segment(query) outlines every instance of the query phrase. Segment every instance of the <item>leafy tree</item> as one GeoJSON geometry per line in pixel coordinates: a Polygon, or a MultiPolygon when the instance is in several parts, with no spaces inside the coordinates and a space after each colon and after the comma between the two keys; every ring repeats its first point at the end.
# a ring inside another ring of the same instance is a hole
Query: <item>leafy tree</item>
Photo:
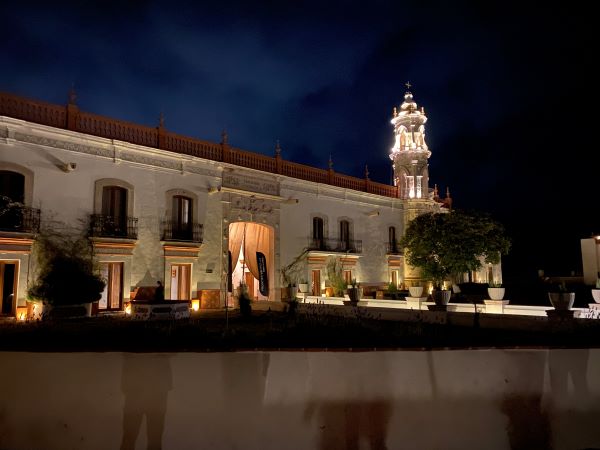
{"type": "Polygon", "coordinates": [[[410,222],[405,234],[400,243],[406,250],[407,261],[410,265],[421,269],[423,276],[432,280],[435,288],[439,289],[444,279],[463,273],[477,270],[482,266],[482,262],[495,264],[499,262],[501,254],[507,254],[510,248],[510,241],[505,235],[503,226],[486,215],[475,213],[467,213],[456,210],[450,213],[427,213],[419,216],[410,222]]]}
{"type": "Polygon", "coordinates": [[[95,273],[92,251],[89,241],[84,238],[74,238],[57,234],[41,233],[36,240],[36,253],[38,269],[38,276],[35,282],[28,290],[28,294],[31,298],[44,301],[54,305],[71,305],[98,301],[105,286],[105,281],[95,273]]]}

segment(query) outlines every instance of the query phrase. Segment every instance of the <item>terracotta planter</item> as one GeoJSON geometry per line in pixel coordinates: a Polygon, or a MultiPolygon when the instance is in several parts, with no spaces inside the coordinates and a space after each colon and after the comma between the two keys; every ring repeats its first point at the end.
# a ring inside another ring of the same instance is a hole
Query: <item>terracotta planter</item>
{"type": "Polygon", "coordinates": [[[413,287],[409,287],[409,292],[411,297],[415,298],[419,298],[422,297],[423,291],[423,286],[411,286],[413,287]]]}
{"type": "Polygon", "coordinates": [[[488,290],[489,299],[492,300],[502,300],[504,296],[505,292],[505,288],[495,287],[489,287],[488,290]]]}
{"type": "Polygon", "coordinates": [[[593,298],[596,303],[600,303],[600,289],[593,289],[591,290],[593,298]]]}
{"type": "Polygon", "coordinates": [[[549,298],[552,305],[555,309],[560,311],[569,310],[572,308],[575,298],[575,293],[565,292],[553,292],[548,294],[549,298]]]}

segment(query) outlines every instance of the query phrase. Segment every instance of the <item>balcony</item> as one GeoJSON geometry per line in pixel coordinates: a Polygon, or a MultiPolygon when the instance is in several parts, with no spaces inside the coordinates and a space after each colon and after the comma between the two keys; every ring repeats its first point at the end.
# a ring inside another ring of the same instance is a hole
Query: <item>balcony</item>
{"type": "Polygon", "coordinates": [[[166,220],[161,223],[161,240],[166,241],[176,241],[185,242],[202,243],[203,237],[203,225],[197,223],[183,224],[170,220],[166,220]]]}
{"type": "Polygon", "coordinates": [[[362,253],[362,241],[358,240],[346,240],[323,238],[315,238],[309,237],[308,250],[338,253],[362,253]]]}
{"type": "Polygon", "coordinates": [[[95,214],[90,216],[90,236],[93,237],[118,238],[125,239],[137,239],[138,233],[138,219],[133,217],[119,217],[95,214]]]}
{"type": "Polygon", "coordinates": [[[403,249],[399,246],[398,242],[388,242],[390,241],[386,242],[387,248],[387,254],[392,255],[403,255],[403,249]]]}
{"type": "Polygon", "coordinates": [[[5,208],[0,216],[0,231],[26,233],[38,233],[40,226],[40,209],[21,206],[5,208]]]}

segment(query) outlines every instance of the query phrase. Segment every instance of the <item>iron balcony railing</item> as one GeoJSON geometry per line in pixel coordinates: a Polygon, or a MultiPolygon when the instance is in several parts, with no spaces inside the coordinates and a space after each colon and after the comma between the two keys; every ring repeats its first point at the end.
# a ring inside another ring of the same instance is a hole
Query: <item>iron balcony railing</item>
{"type": "Polygon", "coordinates": [[[1,212],[0,213],[0,231],[30,233],[38,233],[40,226],[40,209],[21,206],[19,207],[8,208],[1,212]]]}
{"type": "Polygon", "coordinates": [[[362,241],[358,240],[347,240],[324,238],[315,238],[309,237],[309,250],[313,250],[346,253],[362,253],[362,241]]]}
{"type": "Polygon", "coordinates": [[[203,225],[198,223],[183,224],[170,220],[164,220],[161,224],[161,235],[163,241],[182,241],[187,242],[202,243],[203,239],[203,225]]]}
{"type": "Polygon", "coordinates": [[[137,239],[138,233],[138,219],[134,217],[122,216],[124,217],[118,217],[107,215],[93,214],[90,218],[90,237],[105,237],[129,239],[137,239]]]}
{"type": "Polygon", "coordinates": [[[386,243],[387,247],[387,254],[399,255],[403,255],[403,250],[400,246],[398,242],[388,242],[386,243]]]}

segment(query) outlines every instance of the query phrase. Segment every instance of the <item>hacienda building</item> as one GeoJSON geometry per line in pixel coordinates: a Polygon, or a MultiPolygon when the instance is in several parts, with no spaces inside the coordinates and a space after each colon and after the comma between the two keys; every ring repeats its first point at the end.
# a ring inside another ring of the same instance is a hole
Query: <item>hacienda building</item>
{"type": "MultiPolygon", "coordinates": [[[[146,127],[80,111],[72,92],[67,105],[48,104],[0,92],[0,194],[4,205],[17,203],[19,213],[0,215],[0,297],[3,315],[14,315],[26,305],[27,288],[35,276],[34,242],[39,231],[47,228],[66,233],[86,233],[91,241],[98,267],[108,284],[97,307],[100,311],[121,310],[139,288],[164,282],[165,298],[175,300],[198,299],[201,308],[222,308],[242,282],[256,301],[281,301],[286,293],[280,270],[303,254],[301,269],[295,273],[295,283],[305,282],[311,295],[328,295],[327,263],[336,257],[348,282],[354,278],[362,284],[408,286],[420,280],[406,264],[397,242],[411,219],[424,211],[440,211],[451,206],[449,192],[443,200],[429,185],[428,160],[431,154],[425,141],[425,115],[408,91],[399,109],[394,108],[392,120],[395,141],[390,153],[395,175],[394,186],[370,181],[367,169],[362,179],[335,172],[331,160],[326,170],[284,160],[278,144],[272,157],[231,147],[224,132],[220,144],[170,133],[161,119],[157,127],[146,127]]],[[[478,275],[479,282],[501,276],[499,267],[485,267],[478,275]]]]}

